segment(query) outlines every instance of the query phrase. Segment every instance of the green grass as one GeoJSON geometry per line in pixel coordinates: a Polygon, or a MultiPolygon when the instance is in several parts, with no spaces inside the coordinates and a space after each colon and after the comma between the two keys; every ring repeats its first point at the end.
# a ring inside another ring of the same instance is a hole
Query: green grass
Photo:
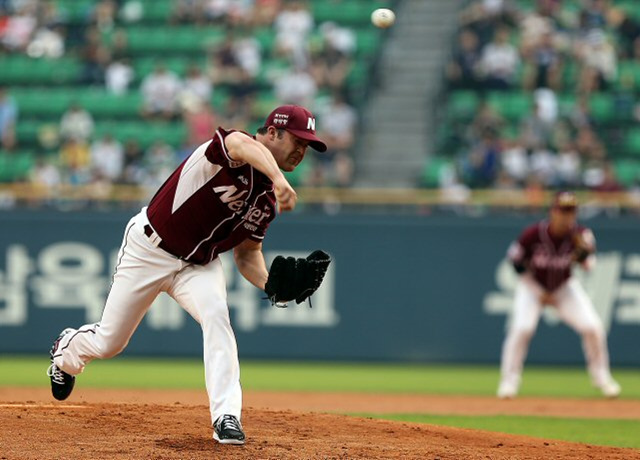
{"type": "MultiPolygon", "coordinates": [[[[428,394],[494,396],[498,379],[498,366],[392,364],[267,362],[246,360],[241,362],[242,385],[245,390],[428,394]]],[[[599,420],[550,417],[502,416],[451,416],[416,414],[359,414],[379,418],[471,428],[603,445],[640,448],[640,420],[599,420]]],[[[92,362],[77,381],[83,387],[106,388],[151,388],[204,389],[204,371],[202,361],[195,359],[148,359],[120,357],[110,360],[92,362]]],[[[564,398],[602,398],[590,384],[585,370],[581,367],[547,367],[527,366],[523,377],[522,396],[542,396],[564,398]]],[[[0,368],[3,372],[0,386],[49,386],[45,371],[48,364],[47,358],[0,355],[0,368]]],[[[615,369],[614,375],[623,388],[622,399],[640,399],[640,369],[615,369]]]]}
{"type": "MultiPolygon", "coordinates": [[[[241,372],[243,388],[252,390],[391,393],[494,395],[498,379],[498,366],[429,365],[407,364],[373,364],[351,363],[241,361],[241,372]]],[[[92,362],[79,378],[83,386],[101,388],[204,388],[204,371],[202,361],[195,359],[151,359],[120,357],[109,360],[92,362]]],[[[538,367],[530,366],[525,369],[521,394],[527,396],[571,397],[578,398],[599,397],[598,393],[591,385],[584,369],[579,367],[538,367]]],[[[4,370],[0,385],[11,386],[40,386],[49,384],[44,372],[48,364],[47,358],[0,355],[0,368],[4,370]]],[[[623,398],[640,399],[640,369],[620,369],[613,373],[623,387],[623,398]]]]}
{"type": "Polygon", "coordinates": [[[542,438],[621,447],[640,448],[640,420],[581,419],[554,417],[522,416],[460,416],[409,414],[351,414],[354,415],[393,420],[476,429],[514,434],[518,434],[542,438]]]}

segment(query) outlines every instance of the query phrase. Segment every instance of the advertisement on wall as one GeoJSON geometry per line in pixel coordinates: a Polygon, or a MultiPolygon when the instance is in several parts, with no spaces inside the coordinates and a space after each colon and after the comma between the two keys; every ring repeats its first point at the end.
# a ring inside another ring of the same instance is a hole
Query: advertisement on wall
{"type": "MultiPolygon", "coordinates": [[[[262,293],[240,276],[229,253],[222,256],[227,282],[228,302],[241,357],[279,359],[397,360],[423,362],[497,362],[511,308],[516,275],[505,259],[506,248],[528,222],[518,218],[455,218],[447,217],[325,216],[289,215],[280,217],[270,229],[263,247],[268,264],[278,254],[302,257],[316,249],[325,249],[334,259],[321,289],[312,297],[312,309],[307,303],[281,308],[271,306],[262,293]]],[[[123,213],[5,213],[0,238],[0,353],[47,353],[49,346],[61,329],[99,321],[111,281],[123,230],[130,216],[123,213]]],[[[576,270],[608,331],[612,364],[640,365],[640,357],[636,352],[640,335],[640,252],[633,241],[637,221],[619,220],[589,223],[599,240],[598,265],[589,273],[576,270]]],[[[198,325],[169,295],[160,294],[136,331],[125,353],[133,355],[200,356],[203,343],[198,325]]],[[[579,337],[559,321],[552,308],[546,310],[531,346],[529,361],[543,363],[582,363],[579,337]]]]}

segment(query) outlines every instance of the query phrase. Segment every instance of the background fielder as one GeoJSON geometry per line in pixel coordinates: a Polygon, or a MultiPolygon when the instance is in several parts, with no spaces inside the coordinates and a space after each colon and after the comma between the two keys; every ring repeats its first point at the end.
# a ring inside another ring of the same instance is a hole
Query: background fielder
{"type": "Polygon", "coordinates": [[[262,243],[268,226],[279,210],[288,211],[294,208],[298,197],[280,170],[293,171],[304,158],[308,146],[326,152],[326,146],[315,134],[315,118],[307,109],[297,106],[281,106],[273,111],[255,137],[243,132],[218,128],[212,139],[198,147],[173,173],[161,187],[149,204],[127,224],[112,284],[100,322],[63,331],[52,347],[49,373],[54,398],[65,400],[73,389],[75,378],[92,359],[113,357],[123,350],[145,314],[159,293],[165,291],[200,323],[203,331],[205,375],[215,439],[222,443],[243,444],[245,437],[240,421],[242,401],[237,345],[230,322],[223,271],[218,255],[234,248],[234,259],[240,273],[257,288],[264,289],[269,277],[262,252],[262,243]]]}
{"type": "Polygon", "coordinates": [[[507,335],[503,343],[501,363],[501,378],[497,394],[501,398],[511,398],[516,396],[520,385],[523,366],[531,339],[537,327],[542,310],[546,306],[555,307],[561,319],[581,336],[583,349],[588,369],[592,382],[606,397],[617,397],[620,392],[620,387],[610,374],[609,361],[605,330],[589,298],[577,279],[572,276],[572,266],[576,263],[589,270],[595,263],[595,239],[590,229],[576,225],[577,199],[574,193],[562,192],[556,195],[550,211],[549,218],[526,228],[518,240],[509,247],[508,256],[515,269],[520,275],[515,291],[514,307],[507,335]]]}

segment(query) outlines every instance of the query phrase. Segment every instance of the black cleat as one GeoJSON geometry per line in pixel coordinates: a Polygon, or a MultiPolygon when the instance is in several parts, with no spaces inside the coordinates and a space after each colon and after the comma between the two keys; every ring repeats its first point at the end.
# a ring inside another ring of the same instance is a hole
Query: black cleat
{"type": "Polygon", "coordinates": [[[214,433],[213,438],[221,444],[232,444],[241,445],[245,443],[245,435],[240,422],[234,415],[221,415],[214,424],[214,433]]]}
{"type": "Polygon", "coordinates": [[[74,329],[64,329],[54,343],[50,351],[50,356],[51,364],[47,371],[47,375],[50,377],[52,394],[54,398],[61,401],[67,399],[73,390],[75,382],[75,377],[63,371],[56,366],[53,359],[54,354],[57,350],[58,345],[60,341],[65,335],[74,329]]]}

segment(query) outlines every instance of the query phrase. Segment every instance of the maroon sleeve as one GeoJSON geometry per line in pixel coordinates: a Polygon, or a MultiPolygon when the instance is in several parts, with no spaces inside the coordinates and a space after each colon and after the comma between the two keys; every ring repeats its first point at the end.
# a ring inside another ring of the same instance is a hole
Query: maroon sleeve
{"type": "Polygon", "coordinates": [[[221,127],[218,127],[214,134],[210,143],[205,152],[205,156],[211,163],[223,166],[238,167],[243,165],[246,163],[232,159],[229,155],[225,143],[226,137],[233,132],[240,132],[250,137],[253,137],[251,135],[243,131],[233,130],[226,130],[221,127]]]}

